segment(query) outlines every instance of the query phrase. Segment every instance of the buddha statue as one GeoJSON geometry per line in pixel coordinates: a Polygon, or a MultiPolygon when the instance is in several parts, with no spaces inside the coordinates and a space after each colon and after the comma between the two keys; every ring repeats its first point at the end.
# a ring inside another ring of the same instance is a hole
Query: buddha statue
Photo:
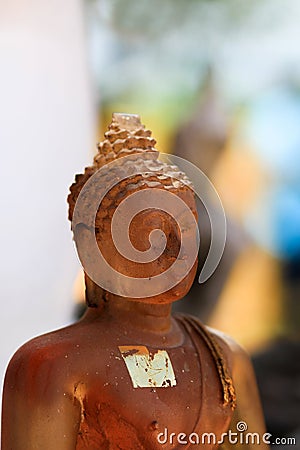
{"type": "MultiPolygon", "coordinates": [[[[184,297],[190,288],[195,275],[197,259],[188,257],[196,247],[197,235],[194,225],[197,215],[192,184],[178,168],[159,161],[154,139],[136,115],[115,114],[92,165],[76,177],[68,198],[70,218],[75,241],[85,274],[87,310],[82,319],[70,326],[33,339],[21,347],[12,358],[6,373],[3,398],[2,435],[2,450],[118,450],[145,450],[191,448],[196,444],[206,449],[225,448],[257,448],[257,442],[233,442],[228,436],[228,431],[238,434],[240,423],[246,424],[249,432],[264,435],[264,424],[254,375],[248,356],[231,338],[205,326],[192,316],[171,314],[172,303],[184,297]],[[124,229],[132,245],[126,246],[122,240],[124,229]],[[97,251],[101,252],[106,262],[98,258],[97,251]],[[126,215],[131,208],[130,224],[126,215]],[[112,224],[118,230],[112,234],[112,224]],[[175,198],[176,207],[170,205],[175,198]],[[133,196],[135,201],[126,204],[133,196]],[[166,196],[170,199],[165,207],[166,196]],[[137,252],[138,258],[130,257],[137,252]]],[[[267,448],[267,443],[260,441],[260,447],[267,448]]]]}

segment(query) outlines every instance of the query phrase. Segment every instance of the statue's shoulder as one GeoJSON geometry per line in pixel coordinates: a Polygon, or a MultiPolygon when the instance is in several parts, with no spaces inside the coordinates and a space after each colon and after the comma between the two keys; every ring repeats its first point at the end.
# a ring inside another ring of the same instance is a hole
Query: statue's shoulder
{"type": "Polygon", "coordinates": [[[246,350],[240,345],[230,336],[223,332],[206,325],[201,322],[197,317],[185,314],[176,314],[175,317],[184,324],[188,325],[193,331],[196,331],[209,346],[214,345],[219,348],[226,359],[231,368],[236,360],[249,360],[249,356],[246,350]]]}
{"type": "Polygon", "coordinates": [[[206,326],[207,330],[220,347],[224,356],[225,356],[232,371],[234,370],[237,364],[241,364],[246,365],[250,363],[250,358],[248,352],[230,336],[220,331],[210,327],[206,326]]]}
{"type": "Polygon", "coordinates": [[[182,323],[186,330],[193,338],[195,345],[207,349],[214,361],[219,377],[220,382],[222,386],[224,404],[229,404],[234,409],[236,405],[235,385],[237,379],[243,378],[252,370],[249,355],[234,339],[222,332],[214,329],[203,324],[198,318],[183,314],[185,315],[176,315],[177,319],[182,323]]]}
{"type": "Polygon", "coordinates": [[[74,341],[74,324],[60,329],[55,330],[39,336],[33,338],[28,341],[19,348],[14,355],[12,360],[19,362],[25,359],[30,359],[36,357],[42,360],[46,359],[49,360],[55,359],[57,357],[67,349],[73,345],[74,341]]]}
{"type": "Polygon", "coordinates": [[[6,372],[5,385],[13,389],[25,391],[30,387],[31,391],[31,395],[41,395],[44,388],[54,388],[58,383],[62,386],[67,378],[67,374],[70,374],[72,363],[72,354],[76,345],[70,326],[62,329],[39,336],[32,339],[21,346],[15,353],[10,361],[6,372]]]}

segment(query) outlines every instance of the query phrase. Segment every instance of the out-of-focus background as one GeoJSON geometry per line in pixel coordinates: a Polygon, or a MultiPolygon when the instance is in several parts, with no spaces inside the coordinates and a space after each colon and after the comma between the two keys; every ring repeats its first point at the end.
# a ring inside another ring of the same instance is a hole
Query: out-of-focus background
{"type": "MultiPolygon", "coordinates": [[[[263,402],[268,430],[278,437],[299,435],[300,337],[300,67],[300,3],[296,0],[254,0],[250,2],[213,0],[139,0],[51,0],[3,0],[0,4],[0,69],[1,231],[0,235],[1,265],[0,373],[2,381],[8,360],[19,346],[31,337],[72,322],[83,294],[80,268],[73,246],[67,215],[66,197],[75,173],[79,173],[89,163],[114,111],[140,114],[144,123],[152,130],[159,150],[176,154],[190,160],[208,175],[220,194],[228,218],[228,238],[223,260],[213,277],[204,286],[194,285],[189,297],[174,307],[196,314],[210,325],[229,333],[252,353],[263,402]]],[[[209,227],[203,227],[206,238],[200,253],[200,264],[209,245],[209,227]]]]}

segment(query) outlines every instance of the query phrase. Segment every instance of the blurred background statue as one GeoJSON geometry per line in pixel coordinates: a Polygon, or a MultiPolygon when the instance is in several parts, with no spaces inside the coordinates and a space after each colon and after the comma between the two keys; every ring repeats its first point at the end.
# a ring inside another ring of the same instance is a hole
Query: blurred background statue
{"type": "MultiPolygon", "coordinates": [[[[178,156],[187,159],[194,164],[210,178],[222,155],[229,138],[229,126],[228,119],[215,85],[211,68],[207,74],[202,91],[199,95],[197,102],[190,117],[179,129],[175,138],[173,153],[178,156]]],[[[206,208],[197,197],[197,208],[199,212],[200,247],[197,273],[193,285],[186,298],[174,305],[174,310],[188,312],[201,318],[204,322],[208,321],[216,305],[237,256],[245,247],[247,243],[246,235],[238,224],[227,215],[227,237],[224,252],[219,265],[211,278],[203,284],[199,285],[198,278],[209,251],[211,240],[211,224],[206,208]]]]}

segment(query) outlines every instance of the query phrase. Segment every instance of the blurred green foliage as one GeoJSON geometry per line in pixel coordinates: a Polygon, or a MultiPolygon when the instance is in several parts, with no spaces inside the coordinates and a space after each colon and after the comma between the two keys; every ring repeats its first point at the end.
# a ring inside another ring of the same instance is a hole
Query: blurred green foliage
{"type": "Polygon", "coordinates": [[[102,105],[118,105],[127,111],[153,114],[158,111],[166,115],[168,120],[174,123],[185,119],[193,106],[200,99],[207,70],[211,69],[215,75],[216,85],[228,104],[243,102],[265,83],[287,71],[293,66],[289,61],[299,60],[297,50],[292,50],[295,39],[294,32],[289,30],[291,20],[298,26],[296,14],[300,9],[292,0],[108,0],[86,0],[86,7],[91,59],[100,100],[102,105]]]}

